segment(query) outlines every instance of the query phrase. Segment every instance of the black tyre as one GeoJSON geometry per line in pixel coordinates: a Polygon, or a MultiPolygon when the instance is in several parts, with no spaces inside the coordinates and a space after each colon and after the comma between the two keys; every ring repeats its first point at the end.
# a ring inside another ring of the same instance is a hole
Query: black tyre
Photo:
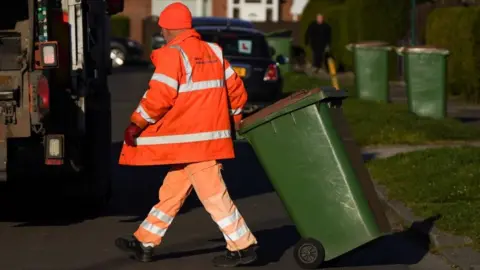
{"type": "Polygon", "coordinates": [[[307,239],[303,239],[298,242],[295,247],[294,252],[294,257],[297,263],[301,268],[306,269],[316,269],[320,267],[323,263],[325,259],[325,250],[322,244],[318,241],[314,239],[309,238],[307,239]]]}

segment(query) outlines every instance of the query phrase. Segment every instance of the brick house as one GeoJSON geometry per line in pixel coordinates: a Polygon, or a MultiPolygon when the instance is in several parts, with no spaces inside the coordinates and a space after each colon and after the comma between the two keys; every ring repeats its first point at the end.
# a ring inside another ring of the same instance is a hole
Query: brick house
{"type": "MultiPolygon", "coordinates": [[[[209,16],[239,18],[256,22],[289,22],[298,20],[300,14],[308,0],[180,0],[190,8],[193,16],[209,16]]],[[[142,23],[144,19],[150,16],[158,16],[165,6],[178,1],[172,0],[125,0],[123,15],[130,17],[130,38],[142,42],[142,23]]]]}
{"type": "Polygon", "coordinates": [[[280,21],[285,22],[290,22],[299,20],[301,14],[305,6],[309,0],[213,0],[213,5],[212,16],[238,18],[248,20],[255,22],[276,22],[280,21]]]}

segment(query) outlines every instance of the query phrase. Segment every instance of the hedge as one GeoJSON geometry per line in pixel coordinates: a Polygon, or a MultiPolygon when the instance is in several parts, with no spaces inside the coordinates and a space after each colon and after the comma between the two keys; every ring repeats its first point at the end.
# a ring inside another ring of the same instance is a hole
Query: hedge
{"type": "Polygon", "coordinates": [[[111,17],[111,35],[115,37],[124,37],[126,38],[130,36],[130,21],[129,17],[121,15],[116,15],[111,17]]]}
{"type": "MultiPolygon", "coordinates": [[[[410,8],[409,1],[389,0],[347,0],[346,4],[349,11],[349,28],[350,42],[354,42],[372,40],[384,41],[392,45],[396,46],[399,40],[404,39],[409,27],[409,14],[410,8]]],[[[398,65],[394,54],[390,54],[389,68],[390,78],[394,80],[397,74],[398,65]]]]}
{"type": "MultiPolygon", "coordinates": [[[[405,36],[408,28],[409,8],[409,1],[387,0],[318,0],[314,1],[310,1],[305,8],[301,18],[301,31],[304,36],[309,23],[314,20],[317,13],[321,13],[325,15],[326,20],[332,27],[332,55],[347,68],[351,70],[353,67],[353,58],[351,53],[346,52],[345,45],[352,43],[361,41],[376,40],[384,41],[394,45],[405,36]]],[[[396,66],[396,62],[392,62],[392,68],[396,66]]]]}
{"type": "Polygon", "coordinates": [[[353,41],[378,40],[382,40],[394,45],[405,36],[409,25],[409,1],[389,0],[347,0],[346,4],[349,11],[349,27],[351,31],[349,31],[353,41]]]}
{"type": "Polygon", "coordinates": [[[480,7],[452,7],[448,8],[440,8],[431,12],[427,20],[426,37],[427,44],[447,49],[451,52],[448,61],[447,89],[451,95],[461,95],[465,97],[467,101],[480,103],[480,7]]]}

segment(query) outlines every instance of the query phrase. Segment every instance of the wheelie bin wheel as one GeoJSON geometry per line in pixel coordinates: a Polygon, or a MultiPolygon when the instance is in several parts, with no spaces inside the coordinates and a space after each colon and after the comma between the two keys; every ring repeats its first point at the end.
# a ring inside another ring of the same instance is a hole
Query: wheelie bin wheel
{"type": "Polygon", "coordinates": [[[294,256],[297,263],[301,268],[306,269],[317,269],[324,262],[325,256],[325,251],[323,245],[318,241],[309,237],[308,239],[303,239],[298,242],[295,247],[294,252],[294,256]]]}

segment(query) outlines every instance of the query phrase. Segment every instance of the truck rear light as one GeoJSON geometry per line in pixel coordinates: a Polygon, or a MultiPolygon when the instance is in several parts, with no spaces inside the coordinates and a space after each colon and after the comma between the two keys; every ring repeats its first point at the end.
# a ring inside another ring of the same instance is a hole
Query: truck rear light
{"type": "Polygon", "coordinates": [[[56,66],[57,64],[57,48],[56,44],[43,44],[45,45],[41,46],[42,64],[44,66],[56,66]]]}
{"type": "Polygon", "coordinates": [[[278,80],[278,69],[276,64],[270,64],[268,67],[264,77],[264,81],[274,81],[278,80]]]}
{"type": "Polygon", "coordinates": [[[50,165],[59,165],[63,164],[64,152],[64,136],[60,134],[50,134],[45,136],[45,164],[50,165]]]}
{"type": "Polygon", "coordinates": [[[42,42],[36,43],[35,58],[35,68],[38,69],[57,68],[59,64],[58,61],[58,43],[55,41],[48,41],[46,42],[42,42]]]}
{"type": "Polygon", "coordinates": [[[50,91],[48,81],[44,76],[40,76],[37,83],[37,93],[39,97],[39,108],[42,109],[49,109],[50,106],[49,101],[49,95],[50,91]]]}

